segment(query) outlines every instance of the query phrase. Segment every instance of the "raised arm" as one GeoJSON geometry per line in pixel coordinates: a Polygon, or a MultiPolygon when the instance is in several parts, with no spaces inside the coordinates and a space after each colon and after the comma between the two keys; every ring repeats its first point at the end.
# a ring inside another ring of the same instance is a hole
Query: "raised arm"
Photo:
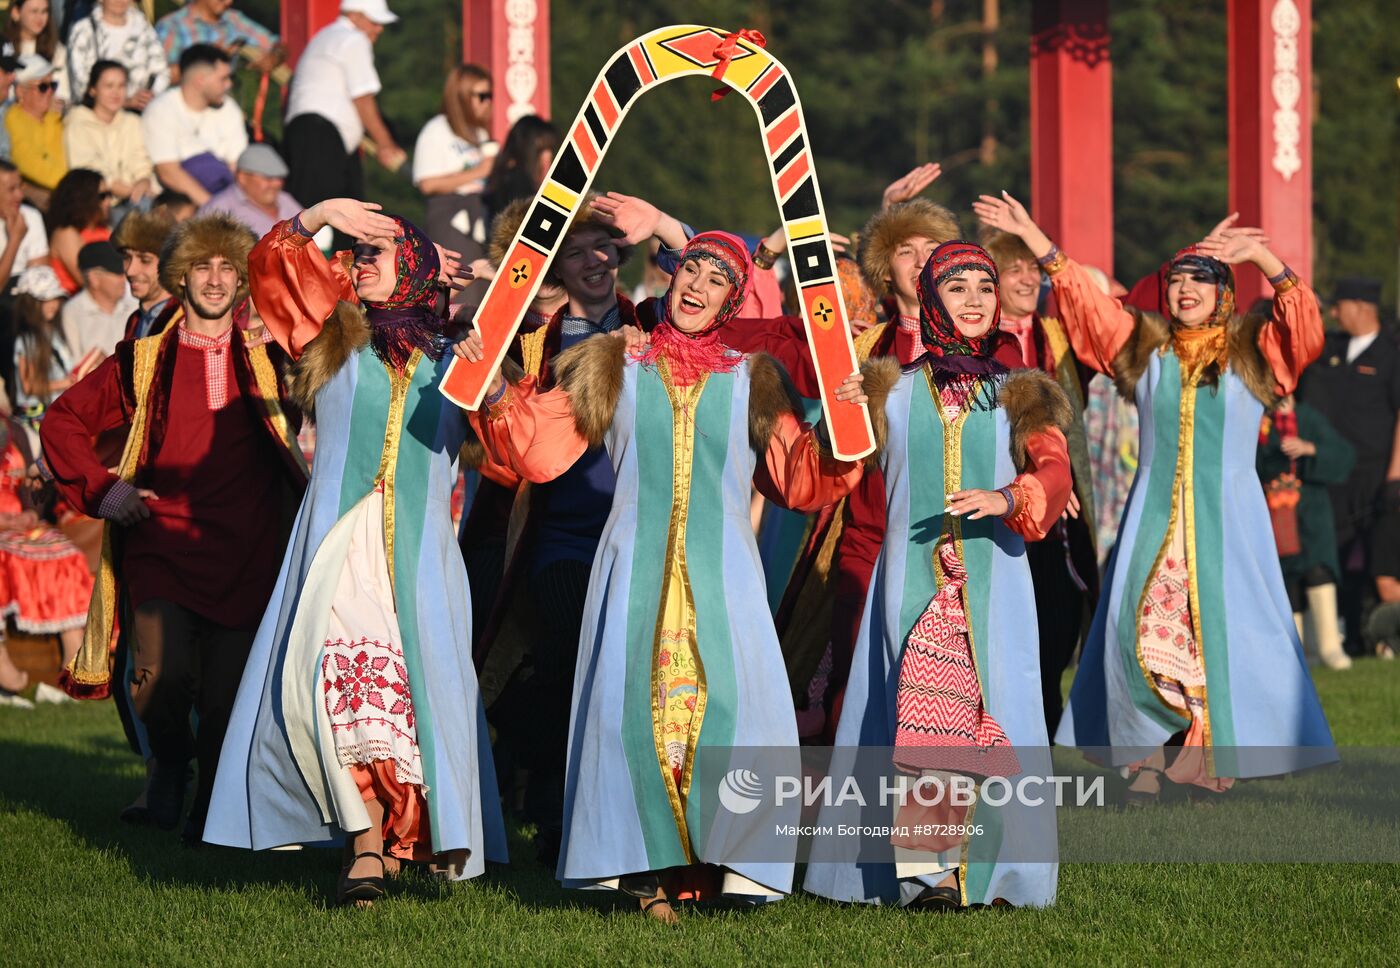
{"type": "Polygon", "coordinates": [[[349,199],[331,199],[311,207],[294,218],[280,222],[254,247],[249,257],[250,287],[254,303],[272,336],[295,360],[318,334],[340,300],[356,301],[345,254],[328,261],[316,246],[309,244],[316,232],[328,225],[356,238],[391,237],[398,232],[398,223],[379,213],[380,205],[349,199]]]}
{"type": "Polygon", "coordinates": [[[1272,317],[1263,327],[1259,336],[1260,350],[1269,363],[1277,384],[1276,391],[1281,395],[1292,394],[1304,369],[1320,355],[1324,339],[1324,328],[1317,296],[1305,283],[1269,249],[1262,232],[1256,228],[1237,228],[1233,226],[1235,216],[1230,216],[1197,246],[1202,253],[1230,265],[1250,263],[1266,276],[1275,292],[1272,317]]]}
{"type": "Polygon", "coordinates": [[[1076,356],[1096,371],[1111,375],[1114,359],[1130,337],[1136,322],[1136,316],[1125,308],[1119,300],[1102,291],[1083,268],[1059,250],[1031,218],[1022,204],[1004,191],[1001,197],[983,195],[972,205],[982,223],[1020,237],[1050,277],[1061,318],[1076,356]]]}

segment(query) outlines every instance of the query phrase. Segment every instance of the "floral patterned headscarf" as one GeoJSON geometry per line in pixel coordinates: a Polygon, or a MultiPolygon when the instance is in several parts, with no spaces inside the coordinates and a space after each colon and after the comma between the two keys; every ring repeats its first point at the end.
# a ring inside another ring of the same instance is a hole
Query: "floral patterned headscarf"
{"type": "Polygon", "coordinates": [[[399,232],[393,239],[396,246],[396,281],[394,289],[384,301],[364,301],[374,352],[387,364],[402,370],[416,348],[434,360],[441,358],[446,344],[441,334],[443,321],[437,312],[441,263],[434,243],[417,227],[401,217],[391,216],[399,226],[399,232]]]}
{"type": "Polygon", "coordinates": [[[938,293],[938,286],[952,276],[968,270],[987,271],[995,287],[1000,285],[995,261],[982,246],[966,241],[956,240],[940,244],[930,256],[919,276],[916,289],[920,306],[920,323],[924,354],[905,368],[912,369],[927,365],[941,392],[958,383],[958,394],[985,408],[995,406],[1000,377],[1008,372],[1008,367],[992,355],[1003,340],[1015,339],[1000,331],[1000,289],[995,295],[990,326],[984,334],[970,339],[959,331],[938,293]]]}
{"type": "Polygon", "coordinates": [[[1176,272],[1185,273],[1198,281],[1214,283],[1216,290],[1216,304],[1210,320],[1202,328],[1213,328],[1227,325],[1234,314],[1236,299],[1234,274],[1230,266],[1214,258],[1201,254],[1198,246],[1192,245],[1178,251],[1173,257],[1163,278],[1163,296],[1165,300],[1166,279],[1176,272]]]}

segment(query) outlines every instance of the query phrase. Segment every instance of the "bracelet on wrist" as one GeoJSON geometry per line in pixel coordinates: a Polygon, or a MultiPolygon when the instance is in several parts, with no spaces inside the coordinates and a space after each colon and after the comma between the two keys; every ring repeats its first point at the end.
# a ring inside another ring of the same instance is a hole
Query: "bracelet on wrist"
{"type": "Polygon", "coordinates": [[[291,228],[295,233],[309,239],[315,235],[305,227],[300,217],[301,212],[293,216],[291,228]]]}
{"type": "Polygon", "coordinates": [[[1285,264],[1282,270],[1275,275],[1268,277],[1268,281],[1277,293],[1284,293],[1297,286],[1298,279],[1295,273],[1285,264]]]}
{"type": "Polygon", "coordinates": [[[1037,262],[1043,271],[1048,275],[1055,275],[1064,269],[1069,259],[1060,248],[1052,243],[1051,249],[1043,256],[1038,258],[1037,262]]]}
{"type": "Polygon", "coordinates": [[[760,242],[753,256],[753,264],[760,269],[772,269],[779,254],[769,249],[764,242],[760,242]]]}
{"type": "Polygon", "coordinates": [[[1016,502],[1015,493],[1009,485],[998,489],[998,491],[1005,499],[1007,503],[1007,511],[1001,516],[1005,519],[1010,519],[1015,517],[1016,509],[1016,502]]]}

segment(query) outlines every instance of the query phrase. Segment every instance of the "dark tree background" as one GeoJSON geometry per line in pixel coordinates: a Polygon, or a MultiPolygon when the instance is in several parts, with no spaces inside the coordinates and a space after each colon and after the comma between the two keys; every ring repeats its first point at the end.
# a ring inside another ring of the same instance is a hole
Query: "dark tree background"
{"type": "MultiPolygon", "coordinates": [[[[945,174],[927,193],[961,214],[967,234],[975,231],[967,206],[978,193],[1005,188],[1029,202],[1029,0],[861,0],[747,0],[556,0],[551,4],[553,115],[566,125],[604,60],[624,42],[661,25],[686,22],[759,29],[796,79],[807,119],[829,219],[837,232],[857,228],[875,207],[885,183],[923,161],[941,161],[945,174]]],[[[1216,0],[1114,0],[1111,15],[1114,103],[1116,274],[1129,284],[1222,217],[1227,203],[1226,6],[1216,0]]],[[[1384,278],[1388,304],[1395,303],[1400,207],[1400,5],[1392,0],[1314,3],[1314,207],[1317,287],[1326,295],[1337,276],[1364,273],[1384,278]]],[[[596,185],[642,195],[693,224],[765,232],[777,223],[753,111],[737,96],[710,104],[711,82],[687,80],[669,83],[638,103],[607,156],[596,185]]],[[[439,105],[441,80],[460,52],[460,5],[452,0],[393,0],[401,19],[377,44],[377,62],[386,89],[379,102],[406,149],[439,105]]],[[[406,173],[392,176],[370,163],[373,196],[411,217],[423,211],[406,173]]],[[[268,24],[277,24],[274,0],[244,0],[239,7],[268,24]]],[[[267,111],[270,137],[280,130],[275,86],[267,111]]],[[[250,107],[255,87],[245,80],[239,98],[250,107]]]]}

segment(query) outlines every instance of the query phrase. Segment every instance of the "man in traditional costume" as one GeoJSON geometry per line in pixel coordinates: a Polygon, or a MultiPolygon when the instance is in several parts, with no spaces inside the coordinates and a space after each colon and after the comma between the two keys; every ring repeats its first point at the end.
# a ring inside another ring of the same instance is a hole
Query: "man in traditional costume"
{"type": "Polygon", "coordinates": [[[119,343],[115,354],[51,405],[41,431],[47,464],[63,497],[87,514],[106,519],[102,556],[83,647],[62,674],[66,689],[79,697],[104,697],[111,687],[110,651],[117,628],[126,639],[131,658],[130,681],[120,669],[118,688],[130,688],[133,707],[145,729],[155,762],[146,804],[152,821],[167,830],[177,825],[183,808],[188,761],[198,759],[198,786],[184,835],[197,842],[209,805],[219,751],[253,634],[272,590],[295,499],[305,486],[306,468],[294,441],[300,415],[284,394],[285,353],[265,340],[250,339],[233,327],[233,306],[246,292],[251,235],[237,222],[218,215],[191,219],[177,228],[161,255],[161,285],[181,302],[182,321],[162,334],[119,343]],[[93,439],[126,423],[131,429],[115,473],[100,458],[93,439]]]}
{"type": "Polygon", "coordinates": [[[295,362],[288,381],[291,395],[317,422],[317,450],[309,485],[242,681],[224,747],[215,798],[203,837],[211,843],[257,850],[345,837],[346,855],[337,889],[337,903],[369,904],[385,892],[385,877],[402,860],[431,862],[455,878],[482,874],[487,860],[505,860],[505,840],[487,731],[471,657],[471,605],[466,573],[453,530],[450,502],[468,429],[466,415],[437,390],[448,364],[444,285],[455,266],[416,226],[354,199],[331,199],[276,225],[250,256],[252,295],[269,335],[295,362]],[[329,262],[310,239],[326,225],[361,242],[329,262]]]}
{"type": "MultiPolygon", "coordinates": [[[[524,802],[525,816],[537,825],[541,857],[547,865],[556,862],[562,833],[569,704],[590,570],[612,505],[616,482],[605,449],[594,446],[557,479],[541,484],[522,483],[515,494],[513,515],[518,533],[478,659],[488,704],[498,700],[490,718],[497,732],[497,749],[507,748],[509,761],[530,771],[524,802]]],[[[617,288],[617,273],[631,251],[621,231],[596,218],[590,204],[573,220],[544,281],[562,288],[568,299],[546,322],[518,338],[518,363],[545,390],[555,385],[554,362],[559,354],[590,338],[618,334],[626,327],[651,329],[651,320],[639,322],[636,308],[617,288]]],[[[493,234],[512,238],[525,211],[523,206],[499,218],[493,234]]]]}

